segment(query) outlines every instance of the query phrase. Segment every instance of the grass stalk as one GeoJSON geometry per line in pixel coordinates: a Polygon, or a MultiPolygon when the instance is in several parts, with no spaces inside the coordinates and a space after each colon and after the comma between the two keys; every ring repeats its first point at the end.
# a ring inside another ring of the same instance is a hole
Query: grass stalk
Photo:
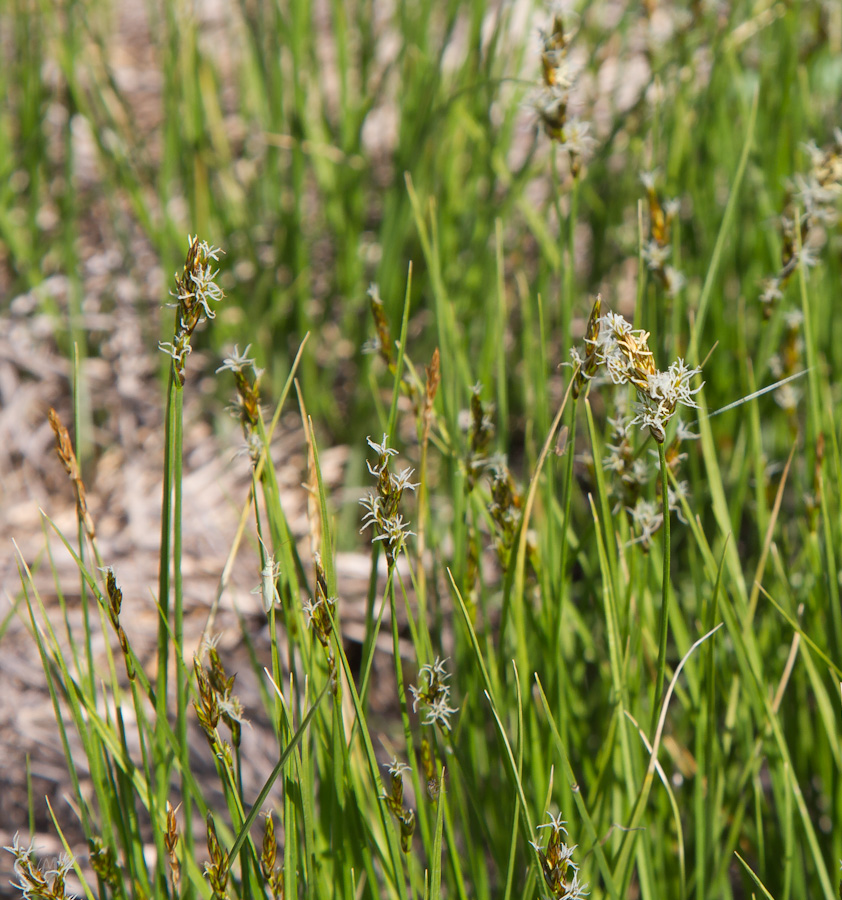
{"type": "MultiPolygon", "coordinates": [[[[0,304],[0,428],[15,414],[1,487],[13,529],[24,521],[41,433],[26,434],[41,388],[73,427],[78,469],[58,452],[76,492],[78,533],[67,540],[44,514],[42,552],[19,540],[20,593],[0,617],[4,672],[17,677],[17,634],[31,637],[68,771],[66,804],[43,807],[43,760],[25,764],[29,810],[11,828],[48,826],[78,858],[52,867],[22,842],[12,849],[17,873],[46,883],[31,895],[61,898],[73,867],[87,896],[250,900],[329,896],[341,900],[660,898],[837,897],[842,807],[838,696],[842,646],[840,601],[842,325],[834,313],[842,265],[832,249],[842,195],[842,136],[831,133],[842,32],[836,12],[809,17],[786,5],[759,11],[746,0],[684,16],[664,5],[655,18],[626,3],[606,30],[600,7],[539,17],[475,0],[378,5],[234,3],[219,21],[170,0],[132,38],[131,77],[126,77],[125,20],[106,3],[89,5],[63,31],[46,4],[14,2],[0,12],[8,63],[0,73],[7,115],[0,115],[0,279],[7,302],[0,304]],[[190,668],[190,517],[191,423],[214,424],[202,447],[230,456],[212,371],[220,354],[235,378],[249,458],[219,469],[237,517],[200,642],[209,663],[190,668]],[[135,500],[114,490],[113,443],[133,417],[147,435],[148,411],[127,388],[137,373],[152,394],[165,389],[156,633],[134,601],[138,572],[155,568],[140,545],[130,573],[113,522],[134,523],[135,500]],[[128,335],[135,327],[151,354],[158,331],[157,269],[174,266],[182,220],[218,233],[232,257],[222,276],[230,297],[188,357],[194,326],[215,315],[222,291],[203,282],[217,251],[193,240],[178,283],[174,334],[160,386],[128,335]],[[358,534],[367,445],[386,432],[421,482],[416,504],[397,501],[366,538],[358,534]],[[205,873],[202,816],[216,832],[218,869],[205,873]],[[429,666],[445,680],[415,709],[407,690],[425,690],[429,666]],[[235,348],[251,340],[267,366],[265,376],[235,348]],[[223,666],[236,639],[240,699],[223,666]],[[78,496],[85,474],[99,535],[78,496]],[[301,415],[279,418],[294,384],[301,415]],[[580,342],[584,296],[599,295],[580,342]],[[221,56],[212,37],[222,21],[230,42],[221,56]],[[728,639],[700,643],[723,623],[728,639]],[[270,424],[260,407],[280,395],[270,424]],[[263,605],[245,596],[259,578],[263,605]]],[[[40,722],[20,744],[44,743],[40,722]]],[[[33,723],[21,704],[12,723],[33,723]]]]}
{"type": "Polygon", "coordinates": [[[670,531],[670,513],[667,464],[663,442],[658,442],[658,449],[660,466],[663,524],[663,556],[662,589],[659,626],[658,656],[653,703],[652,734],[656,724],[665,679],[668,631],[669,627],[670,571],[671,548],[670,531]]]}

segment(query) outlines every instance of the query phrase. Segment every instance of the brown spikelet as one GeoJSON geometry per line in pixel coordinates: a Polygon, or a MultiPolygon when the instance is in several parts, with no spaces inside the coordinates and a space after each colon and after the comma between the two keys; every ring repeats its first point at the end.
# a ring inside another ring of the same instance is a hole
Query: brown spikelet
{"type": "Polygon", "coordinates": [[[428,735],[424,734],[421,744],[421,763],[428,785],[437,780],[436,767],[430,740],[428,735]]]}
{"type": "Polygon", "coordinates": [[[225,899],[228,895],[226,890],[230,872],[230,863],[227,852],[223,851],[219,842],[212,813],[209,811],[206,818],[207,828],[207,843],[210,861],[205,864],[205,873],[209,883],[215,895],[225,899]]]}
{"type": "Polygon", "coordinates": [[[439,348],[435,348],[430,365],[425,367],[426,375],[426,387],[425,398],[422,416],[423,425],[422,436],[422,446],[428,442],[430,430],[432,422],[434,401],[441,381],[440,360],[439,348]]]}
{"type": "Polygon", "coordinates": [[[255,372],[251,380],[243,370],[234,371],[235,382],[238,393],[242,421],[244,429],[248,428],[253,429],[257,428],[259,417],[259,373],[255,372]]]}
{"type": "Polygon", "coordinates": [[[113,569],[109,567],[105,569],[106,581],[106,592],[108,600],[108,612],[110,620],[117,634],[121,649],[124,656],[127,674],[130,681],[134,680],[136,676],[133,660],[129,649],[128,640],[120,621],[120,615],[123,597],[122,592],[117,583],[113,569]]]}
{"type": "Polygon", "coordinates": [[[481,385],[477,384],[472,389],[470,405],[471,421],[469,428],[468,441],[469,445],[465,463],[466,473],[466,492],[470,493],[481,475],[487,463],[489,450],[495,433],[495,429],[492,416],[493,410],[493,405],[483,406],[481,398],[481,385]]]}
{"type": "Polygon", "coordinates": [[[200,725],[205,733],[212,747],[215,745],[216,737],[215,730],[218,724],[220,714],[216,695],[209,678],[198,657],[194,657],[194,670],[196,677],[199,696],[193,701],[200,725]]]}
{"type": "Polygon", "coordinates": [[[50,408],[48,415],[50,425],[55,435],[57,454],[73,484],[76,496],[77,515],[90,539],[94,541],[95,535],[94,524],[87,507],[85,487],[68,431],[64,425],[55,409],[50,408]]]}
{"type": "Polygon", "coordinates": [[[649,207],[652,238],[656,241],[659,246],[666,246],[669,242],[669,227],[670,221],[661,204],[654,186],[649,186],[647,189],[647,196],[649,207]]]}
{"type": "Polygon", "coordinates": [[[262,874],[275,900],[283,900],[284,890],[283,867],[276,864],[277,854],[277,846],[273,818],[270,811],[266,816],[260,863],[262,874]]]}
{"type": "Polygon", "coordinates": [[[568,39],[565,33],[562,19],[560,15],[554,15],[551,30],[544,38],[542,52],[542,66],[544,82],[548,87],[556,84],[556,74],[557,56],[565,52],[568,46],[568,39]]]}
{"type": "Polygon", "coordinates": [[[100,837],[95,836],[88,840],[90,866],[98,877],[116,893],[120,890],[122,883],[122,874],[117,863],[113,848],[105,844],[100,837]]]}
{"type": "Polygon", "coordinates": [[[597,339],[599,335],[600,325],[601,305],[602,301],[601,294],[598,294],[594,302],[588,322],[585,338],[585,358],[575,377],[573,388],[573,397],[577,399],[585,382],[595,374],[597,367],[597,339]]]}
{"type": "Polygon", "coordinates": [[[170,865],[173,889],[173,897],[178,895],[178,887],[180,880],[180,865],[176,851],[179,838],[177,827],[176,815],[180,806],[173,808],[170,802],[167,800],[167,814],[166,819],[167,827],[164,839],[170,865]]]}
{"type": "Polygon", "coordinates": [[[173,371],[180,386],[185,384],[185,361],[191,350],[191,338],[196,327],[205,320],[214,318],[215,314],[211,306],[224,298],[224,293],[215,282],[218,271],[212,267],[221,251],[196,237],[189,237],[189,247],[182,272],[175,274],[175,290],[172,294],[176,301],[173,305],[176,309],[173,341],[159,343],[159,348],[173,358],[173,371]]]}
{"type": "Polygon", "coordinates": [[[394,352],[394,345],[391,337],[391,333],[383,302],[379,293],[379,288],[373,284],[369,290],[370,305],[376,328],[378,352],[390,371],[394,372],[395,367],[394,352]]]}

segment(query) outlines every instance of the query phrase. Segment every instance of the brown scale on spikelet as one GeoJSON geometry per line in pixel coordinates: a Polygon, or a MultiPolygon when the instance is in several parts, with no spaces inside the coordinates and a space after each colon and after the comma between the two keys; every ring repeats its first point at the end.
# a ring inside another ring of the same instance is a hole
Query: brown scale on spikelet
{"type": "Polygon", "coordinates": [[[340,689],[340,681],[334,651],[330,639],[333,632],[333,618],[336,614],[337,598],[329,594],[326,573],[319,554],[315,554],[314,562],[316,571],[315,592],[314,598],[304,603],[304,611],[308,614],[310,626],[324,650],[328,668],[328,677],[332,694],[338,697],[340,689]]]}
{"type": "Polygon", "coordinates": [[[391,336],[390,327],[386,316],[384,304],[380,296],[379,285],[372,283],[367,291],[370,301],[370,306],[375,325],[375,338],[364,348],[365,352],[375,352],[379,355],[390,371],[394,374],[395,368],[394,343],[391,336]]]}
{"type": "Polygon", "coordinates": [[[672,248],[670,241],[671,229],[678,212],[679,206],[677,199],[662,202],[655,187],[655,172],[646,172],[640,176],[646,191],[649,210],[649,238],[643,243],[642,254],[648,268],[662,286],[668,299],[674,297],[685,284],[685,279],[682,273],[668,263],[672,248]]]}
{"type": "Polygon", "coordinates": [[[164,841],[170,867],[172,891],[174,897],[178,897],[178,888],[180,881],[180,865],[176,851],[179,839],[177,824],[176,815],[180,806],[173,808],[170,802],[167,800],[166,829],[164,837],[164,841]]]}
{"type": "Polygon", "coordinates": [[[470,493],[487,466],[490,448],[495,432],[493,417],[494,405],[484,406],[481,399],[481,385],[477,384],[471,389],[470,412],[470,424],[468,434],[468,447],[465,459],[466,482],[465,487],[466,493],[470,493]]]}
{"type": "Polygon", "coordinates": [[[498,530],[494,541],[501,563],[507,565],[521,518],[522,506],[521,494],[505,461],[497,460],[491,468],[491,501],[487,508],[498,530]]]}
{"type": "Polygon", "coordinates": [[[580,881],[578,867],[572,857],[578,845],[568,846],[562,839],[567,833],[564,822],[559,815],[555,817],[550,814],[550,823],[539,826],[539,829],[547,828],[551,830],[547,848],[543,849],[537,840],[529,842],[537,853],[541,866],[543,875],[551,896],[557,900],[583,900],[588,894],[588,885],[580,881]]]}
{"type": "Polygon", "coordinates": [[[232,692],[236,674],[228,677],[215,646],[208,646],[207,650],[210,664],[210,669],[205,669],[199,656],[194,656],[194,672],[197,680],[198,698],[193,701],[199,722],[215,755],[219,756],[226,762],[230,760],[230,747],[220,738],[217,729],[220,720],[230,729],[233,747],[240,747],[242,724],[244,720],[242,701],[232,692]]]}
{"type": "Polygon", "coordinates": [[[598,294],[591,310],[584,340],[585,346],[585,352],[576,373],[572,390],[574,399],[578,398],[585,383],[593,377],[597,369],[597,341],[599,334],[602,297],[598,294]]]}
{"type": "Polygon", "coordinates": [[[108,600],[108,610],[109,618],[117,634],[121,649],[123,654],[128,678],[133,681],[136,676],[133,659],[129,647],[127,637],[120,621],[123,597],[121,589],[117,586],[116,577],[112,568],[108,566],[105,570],[106,578],[106,593],[108,600]]]}
{"type": "Polygon", "coordinates": [[[91,867],[102,882],[107,885],[116,893],[120,890],[122,882],[122,874],[116,860],[115,852],[112,847],[104,844],[101,838],[97,836],[90,839],[88,843],[89,851],[89,859],[91,867]]]}
{"type": "Polygon", "coordinates": [[[277,845],[273,817],[271,811],[265,814],[265,822],[260,861],[261,872],[274,900],[284,900],[284,887],[283,866],[277,864],[277,845]]]}
{"type": "MultiPolygon", "coordinates": [[[[675,416],[679,405],[697,409],[695,395],[701,388],[690,385],[702,369],[688,367],[680,357],[664,371],[658,370],[648,345],[649,333],[635,328],[621,316],[611,312],[600,315],[592,314],[583,349],[573,347],[571,357],[577,380],[584,372],[583,382],[601,372],[614,386],[633,385],[638,395],[633,417],[627,418],[623,412],[611,421],[613,431],[604,465],[618,474],[620,485],[616,508],[625,507],[638,533],[636,540],[646,549],[653,533],[663,524],[662,508],[642,496],[639,488],[649,480],[649,470],[645,460],[634,450],[627,433],[634,424],[646,428],[658,443],[665,443],[667,425],[675,416]]],[[[670,468],[674,473],[684,454],[679,449],[683,442],[697,438],[678,418],[674,439],[665,450],[670,468]]],[[[682,516],[681,502],[686,493],[686,484],[677,480],[675,489],[670,489],[669,506],[682,516]]]]}
{"type": "Polygon", "coordinates": [[[429,365],[425,367],[426,375],[426,386],[424,403],[422,411],[422,430],[421,443],[422,447],[426,446],[429,439],[434,413],[434,401],[441,381],[440,360],[440,353],[436,347],[429,365]]]}
{"type": "Polygon", "coordinates": [[[212,812],[208,811],[206,820],[207,826],[207,843],[210,860],[205,863],[205,874],[214,894],[214,900],[224,900],[228,897],[227,886],[230,873],[230,864],[228,853],[222,850],[217,835],[212,812]]]}
{"type": "Polygon", "coordinates": [[[561,15],[555,14],[548,30],[541,30],[541,61],[542,81],[530,97],[530,104],[536,113],[545,133],[553,143],[567,152],[572,176],[578,178],[596,143],[590,133],[590,124],[571,113],[571,91],[575,82],[575,77],[570,65],[569,52],[572,37],[565,29],[561,15]]]}
{"type": "Polygon", "coordinates": [[[237,391],[237,401],[231,408],[240,421],[245,439],[245,448],[252,461],[252,465],[257,465],[263,450],[263,441],[261,434],[259,382],[264,370],[257,367],[254,360],[248,357],[249,344],[241,354],[235,344],[232,354],[224,359],[223,364],[216,372],[229,371],[233,374],[237,391]]]}
{"type": "Polygon", "coordinates": [[[806,174],[798,173],[794,178],[780,223],[782,246],[780,267],[775,274],[766,279],[759,299],[764,306],[764,317],[768,319],[779,302],[788,283],[800,265],[808,269],[817,263],[816,252],[820,242],[821,228],[835,226],[838,220],[838,205],[842,192],[842,129],[835,129],[832,143],[821,149],[812,141],[805,145],[811,164],[806,174]],[[813,237],[818,231],[820,240],[814,242],[813,237]]]}
{"type": "Polygon", "coordinates": [[[219,272],[213,266],[222,251],[195,237],[188,236],[189,246],[182,272],[175,274],[175,289],[171,294],[176,302],[170,305],[176,309],[174,333],[172,342],[159,342],[159,348],[173,359],[173,370],[179,385],[183,386],[185,382],[185,362],[191,351],[191,340],[196,327],[205,320],[215,318],[214,305],[224,298],[223,290],[214,282],[219,272]]]}
{"type": "Polygon", "coordinates": [[[401,845],[404,853],[408,853],[411,846],[411,841],[415,828],[415,814],[414,810],[404,805],[404,795],[403,774],[410,771],[410,767],[394,759],[388,767],[388,771],[390,775],[391,789],[383,798],[391,812],[399,823],[401,836],[401,845]]]}
{"type": "Polygon", "coordinates": [[[450,717],[458,712],[458,708],[451,708],[449,704],[450,700],[450,686],[448,682],[450,676],[445,667],[445,661],[436,656],[434,663],[422,665],[419,671],[419,686],[410,686],[410,691],[413,696],[413,711],[417,711],[417,707],[420,702],[426,715],[422,725],[438,725],[446,735],[451,731],[450,717]]]}
{"type": "Polygon", "coordinates": [[[85,486],[68,431],[64,425],[55,409],[51,408],[48,414],[49,423],[54,433],[56,442],[56,452],[66,472],[72,481],[76,497],[77,516],[91,542],[95,539],[95,530],[93,521],[88,511],[85,486]]]}
{"type": "Polygon", "coordinates": [[[377,463],[367,462],[368,471],[376,480],[376,493],[369,492],[367,496],[361,499],[360,503],[366,511],[362,521],[361,532],[372,526],[376,531],[373,542],[384,542],[387,564],[393,566],[408,537],[414,533],[409,530],[409,522],[403,520],[403,516],[399,511],[402,499],[405,491],[414,491],[419,485],[410,481],[414,469],[405,467],[398,475],[390,469],[390,458],[397,455],[398,451],[388,446],[389,437],[384,433],[382,441],[378,444],[368,437],[367,444],[377,453],[377,463]]]}
{"type": "Polygon", "coordinates": [[[68,900],[65,880],[73,867],[74,859],[64,854],[57,859],[51,868],[38,864],[32,844],[27,847],[21,845],[16,834],[12,846],[5,848],[15,857],[14,870],[17,882],[10,882],[12,886],[20,890],[25,898],[33,897],[42,900],[68,900]]]}

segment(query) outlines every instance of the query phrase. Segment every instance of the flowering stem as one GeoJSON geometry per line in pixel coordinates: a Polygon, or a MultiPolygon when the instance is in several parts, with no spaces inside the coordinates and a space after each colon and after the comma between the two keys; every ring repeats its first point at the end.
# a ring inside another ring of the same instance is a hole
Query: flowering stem
{"type": "Polygon", "coordinates": [[[658,443],[661,478],[661,486],[663,509],[663,535],[664,539],[663,558],[662,600],[660,618],[659,652],[657,668],[656,685],[653,701],[652,733],[657,725],[660,699],[662,694],[665,677],[668,618],[669,587],[670,573],[670,516],[668,486],[668,474],[663,441],[658,443]]]}
{"type": "Polygon", "coordinates": [[[173,469],[173,515],[172,520],[173,602],[174,672],[176,683],[176,733],[181,754],[182,790],[186,845],[192,848],[192,807],[191,796],[186,779],[189,768],[189,745],[187,737],[187,686],[183,647],[182,521],[183,503],[183,389],[178,379],[173,378],[174,423],[172,455],[173,469]]]}
{"type": "MultiPolygon", "coordinates": [[[[558,602],[555,642],[553,656],[555,660],[560,660],[564,601],[565,601],[566,572],[568,551],[568,531],[570,519],[573,467],[576,432],[576,413],[578,405],[578,397],[573,403],[573,411],[571,417],[570,431],[567,443],[567,462],[564,481],[564,513],[561,537],[559,579],[561,586],[558,602]]],[[[561,677],[563,668],[559,666],[559,674],[561,677]]]]}
{"type": "MultiPolygon", "coordinates": [[[[173,521],[172,497],[174,474],[174,452],[176,424],[176,394],[181,392],[172,362],[169,367],[169,374],[165,423],[164,465],[163,474],[158,599],[159,608],[158,655],[156,690],[156,753],[157,802],[160,809],[164,809],[169,790],[170,770],[166,732],[167,718],[168,670],[170,647],[169,615],[170,601],[171,546],[173,521]]],[[[166,879],[161,862],[159,879],[166,879]]]]}
{"type": "MultiPolygon", "coordinates": [[[[168,668],[167,664],[170,650],[169,614],[171,577],[173,598],[172,647],[176,685],[176,733],[182,752],[181,773],[189,772],[187,757],[189,745],[187,739],[187,688],[183,660],[183,592],[181,567],[182,559],[183,387],[172,364],[170,368],[165,433],[165,466],[162,505],[162,523],[160,557],[159,588],[160,622],[158,643],[159,659],[156,714],[160,724],[167,721],[168,668]]],[[[182,793],[185,812],[185,843],[189,848],[193,845],[190,793],[187,785],[182,779],[182,793]]],[[[159,786],[161,802],[165,800],[169,780],[167,776],[159,786]]],[[[162,730],[160,750],[164,748],[166,739],[162,730]]]]}
{"type": "MultiPolygon", "coordinates": [[[[575,393],[568,443],[568,454],[564,485],[564,515],[561,538],[560,561],[560,580],[561,588],[558,604],[554,650],[554,659],[560,659],[560,651],[565,593],[568,546],[568,528],[570,520],[571,495],[576,424],[576,412],[578,404],[578,392],[575,393]]],[[[574,175],[569,197],[568,236],[568,257],[564,275],[564,291],[562,307],[562,334],[566,337],[570,335],[569,324],[572,309],[575,267],[575,231],[578,209],[578,199],[579,177],[574,175]]],[[[570,351],[566,344],[563,348],[565,355],[570,351]]],[[[563,693],[559,682],[559,696],[563,693]]],[[[578,376],[578,371],[572,376],[575,380],[578,376]]],[[[560,676],[562,667],[558,667],[560,676]]],[[[559,221],[561,221],[559,208],[559,221]]]]}
{"type": "MultiPolygon", "coordinates": [[[[568,255],[567,264],[564,275],[564,296],[562,306],[562,332],[566,340],[570,340],[570,323],[573,306],[573,297],[575,266],[575,232],[578,210],[579,178],[575,175],[569,195],[568,236],[568,255]]],[[[565,344],[563,353],[567,354],[569,347],[565,344]]]]}
{"type": "MultiPolygon", "coordinates": [[[[421,784],[418,773],[419,769],[410,721],[401,661],[398,619],[396,605],[396,591],[394,579],[396,566],[392,565],[389,570],[388,583],[386,590],[389,600],[397,692],[406,745],[407,758],[412,762],[410,773],[416,798],[422,797],[421,784]]],[[[417,812],[424,846],[429,846],[429,825],[423,804],[417,803],[418,808],[417,812]]],[[[366,674],[366,691],[369,673],[370,669],[366,674]]],[[[407,608],[407,613],[411,620],[411,611],[407,608]]],[[[418,642],[414,641],[417,650],[418,642]]]]}
{"type": "Polygon", "coordinates": [[[176,378],[171,364],[169,373],[168,396],[165,421],[165,448],[162,495],[161,529],[158,596],[159,612],[157,681],[156,688],[156,712],[158,724],[159,749],[163,751],[165,741],[166,701],[168,676],[169,640],[170,549],[172,520],[173,454],[173,438],[175,409],[176,378]]]}

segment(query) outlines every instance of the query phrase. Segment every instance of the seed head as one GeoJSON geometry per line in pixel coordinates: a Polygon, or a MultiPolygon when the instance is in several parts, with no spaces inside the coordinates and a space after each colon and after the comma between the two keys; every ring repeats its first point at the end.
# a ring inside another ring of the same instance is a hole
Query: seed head
{"type": "Polygon", "coordinates": [[[450,730],[450,717],[458,712],[458,708],[453,708],[449,706],[450,694],[450,686],[446,683],[450,676],[444,666],[446,661],[436,657],[434,664],[424,664],[419,671],[419,686],[410,686],[410,690],[413,696],[413,711],[416,711],[419,701],[425,708],[425,717],[422,724],[429,725],[438,724],[445,733],[450,730]]]}
{"type": "Polygon", "coordinates": [[[572,36],[565,30],[562,14],[554,13],[549,27],[540,31],[542,79],[529,98],[529,103],[548,138],[568,152],[571,174],[577,179],[584,164],[590,157],[597,142],[590,134],[590,123],[570,113],[570,95],[576,83],[576,75],[570,63],[569,52],[572,36]]]}
{"type": "Polygon", "coordinates": [[[577,365],[582,366],[586,360],[593,371],[603,365],[612,383],[618,385],[630,383],[636,388],[639,401],[635,408],[636,416],[629,422],[648,429],[658,443],[664,442],[666,425],[673,416],[678,404],[697,408],[694,396],[702,387],[691,387],[692,378],[701,372],[700,368],[689,368],[680,357],[664,373],[656,368],[653,355],[648,346],[649,333],[633,327],[624,317],[608,311],[598,321],[595,338],[586,340],[586,352],[584,356],[578,350],[572,355],[577,365]]]}
{"type": "Polygon", "coordinates": [[[224,293],[215,280],[219,271],[210,264],[217,261],[221,250],[199,240],[197,236],[188,236],[189,247],[182,272],[175,274],[175,290],[170,293],[176,303],[168,304],[176,309],[176,322],[172,342],[159,342],[159,349],[171,356],[179,383],[183,385],[185,380],[184,369],[187,357],[191,351],[191,339],[194,331],[201,322],[216,317],[214,306],[224,298],[224,293]]]}
{"type": "Polygon", "coordinates": [[[414,491],[419,485],[410,481],[414,470],[407,467],[397,474],[390,470],[390,458],[397,455],[398,451],[388,446],[388,435],[384,434],[381,443],[376,443],[369,437],[367,441],[369,445],[377,454],[377,463],[367,462],[369,473],[376,479],[376,493],[371,492],[359,501],[366,511],[362,521],[361,532],[372,526],[376,532],[372,542],[382,541],[385,545],[387,561],[391,567],[404,545],[408,536],[414,534],[409,529],[409,525],[398,510],[404,491],[414,491]]]}
{"type": "Polygon", "coordinates": [[[550,822],[537,827],[540,829],[547,828],[552,831],[545,851],[539,841],[530,841],[531,845],[538,855],[544,877],[552,897],[558,900],[581,900],[588,895],[587,886],[580,881],[578,867],[572,857],[578,845],[568,846],[562,838],[567,835],[566,822],[560,818],[549,813],[550,822]]]}

